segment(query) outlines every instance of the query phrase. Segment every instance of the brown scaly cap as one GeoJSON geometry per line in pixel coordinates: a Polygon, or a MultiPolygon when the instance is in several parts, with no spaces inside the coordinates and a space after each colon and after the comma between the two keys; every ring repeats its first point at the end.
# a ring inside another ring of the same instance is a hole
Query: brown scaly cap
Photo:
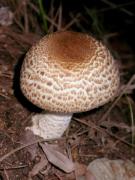
{"type": "Polygon", "coordinates": [[[66,112],[66,113],[87,111],[94,108],[104,104],[110,100],[114,97],[118,89],[119,85],[119,74],[118,69],[114,60],[107,48],[100,42],[96,40],[92,37],[86,34],[76,32],[67,31],[63,32],[59,32],[53,33],[42,38],[37,44],[33,46],[27,54],[22,66],[21,75],[20,82],[21,80],[21,88],[25,96],[34,104],[43,109],[54,112],[66,112]]]}

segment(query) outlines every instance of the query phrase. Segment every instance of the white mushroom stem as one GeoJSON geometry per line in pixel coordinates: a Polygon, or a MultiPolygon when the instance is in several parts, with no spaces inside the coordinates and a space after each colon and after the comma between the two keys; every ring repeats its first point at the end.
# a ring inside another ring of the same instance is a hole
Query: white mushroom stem
{"type": "Polygon", "coordinates": [[[52,113],[48,113],[46,114],[37,114],[32,117],[32,121],[33,125],[31,127],[27,127],[26,130],[31,130],[34,134],[39,136],[45,139],[49,139],[60,138],[63,134],[69,125],[70,122],[72,117],[72,114],[58,114],[52,113]]]}

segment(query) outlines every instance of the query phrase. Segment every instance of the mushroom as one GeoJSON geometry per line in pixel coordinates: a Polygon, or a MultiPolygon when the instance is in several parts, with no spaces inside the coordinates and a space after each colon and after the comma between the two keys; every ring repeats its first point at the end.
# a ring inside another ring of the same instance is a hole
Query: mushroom
{"type": "Polygon", "coordinates": [[[112,56],[108,50],[101,42],[90,36],[86,34],[76,32],[68,31],[62,31],[53,33],[44,37],[36,44],[30,49],[26,56],[22,65],[20,80],[21,89],[25,96],[35,105],[45,110],[46,113],[33,115],[32,119],[33,125],[26,128],[30,130],[35,134],[46,139],[58,138],[62,136],[69,124],[71,120],[73,113],[88,111],[92,109],[96,108],[106,103],[116,96],[117,91],[119,86],[119,73],[117,65],[112,56]]]}

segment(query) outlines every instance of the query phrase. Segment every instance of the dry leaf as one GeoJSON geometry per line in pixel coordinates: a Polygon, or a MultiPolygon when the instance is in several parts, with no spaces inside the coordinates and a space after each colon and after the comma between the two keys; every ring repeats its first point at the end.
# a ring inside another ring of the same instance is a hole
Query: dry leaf
{"type": "Polygon", "coordinates": [[[47,158],[49,162],[57,167],[67,173],[69,173],[73,171],[74,171],[74,163],[64,155],[58,151],[53,148],[52,147],[52,146],[46,143],[39,143],[39,144],[42,148],[44,152],[45,153],[47,158]]]}

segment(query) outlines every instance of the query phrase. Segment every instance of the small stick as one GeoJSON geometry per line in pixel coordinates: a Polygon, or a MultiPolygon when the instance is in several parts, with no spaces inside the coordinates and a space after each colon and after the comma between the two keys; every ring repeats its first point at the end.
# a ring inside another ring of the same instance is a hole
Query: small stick
{"type": "Polygon", "coordinates": [[[8,167],[0,168],[1,172],[3,170],[11,170],[24,168],[29,166],[27,165],[19,165],[21,166],[8,167]]]}

